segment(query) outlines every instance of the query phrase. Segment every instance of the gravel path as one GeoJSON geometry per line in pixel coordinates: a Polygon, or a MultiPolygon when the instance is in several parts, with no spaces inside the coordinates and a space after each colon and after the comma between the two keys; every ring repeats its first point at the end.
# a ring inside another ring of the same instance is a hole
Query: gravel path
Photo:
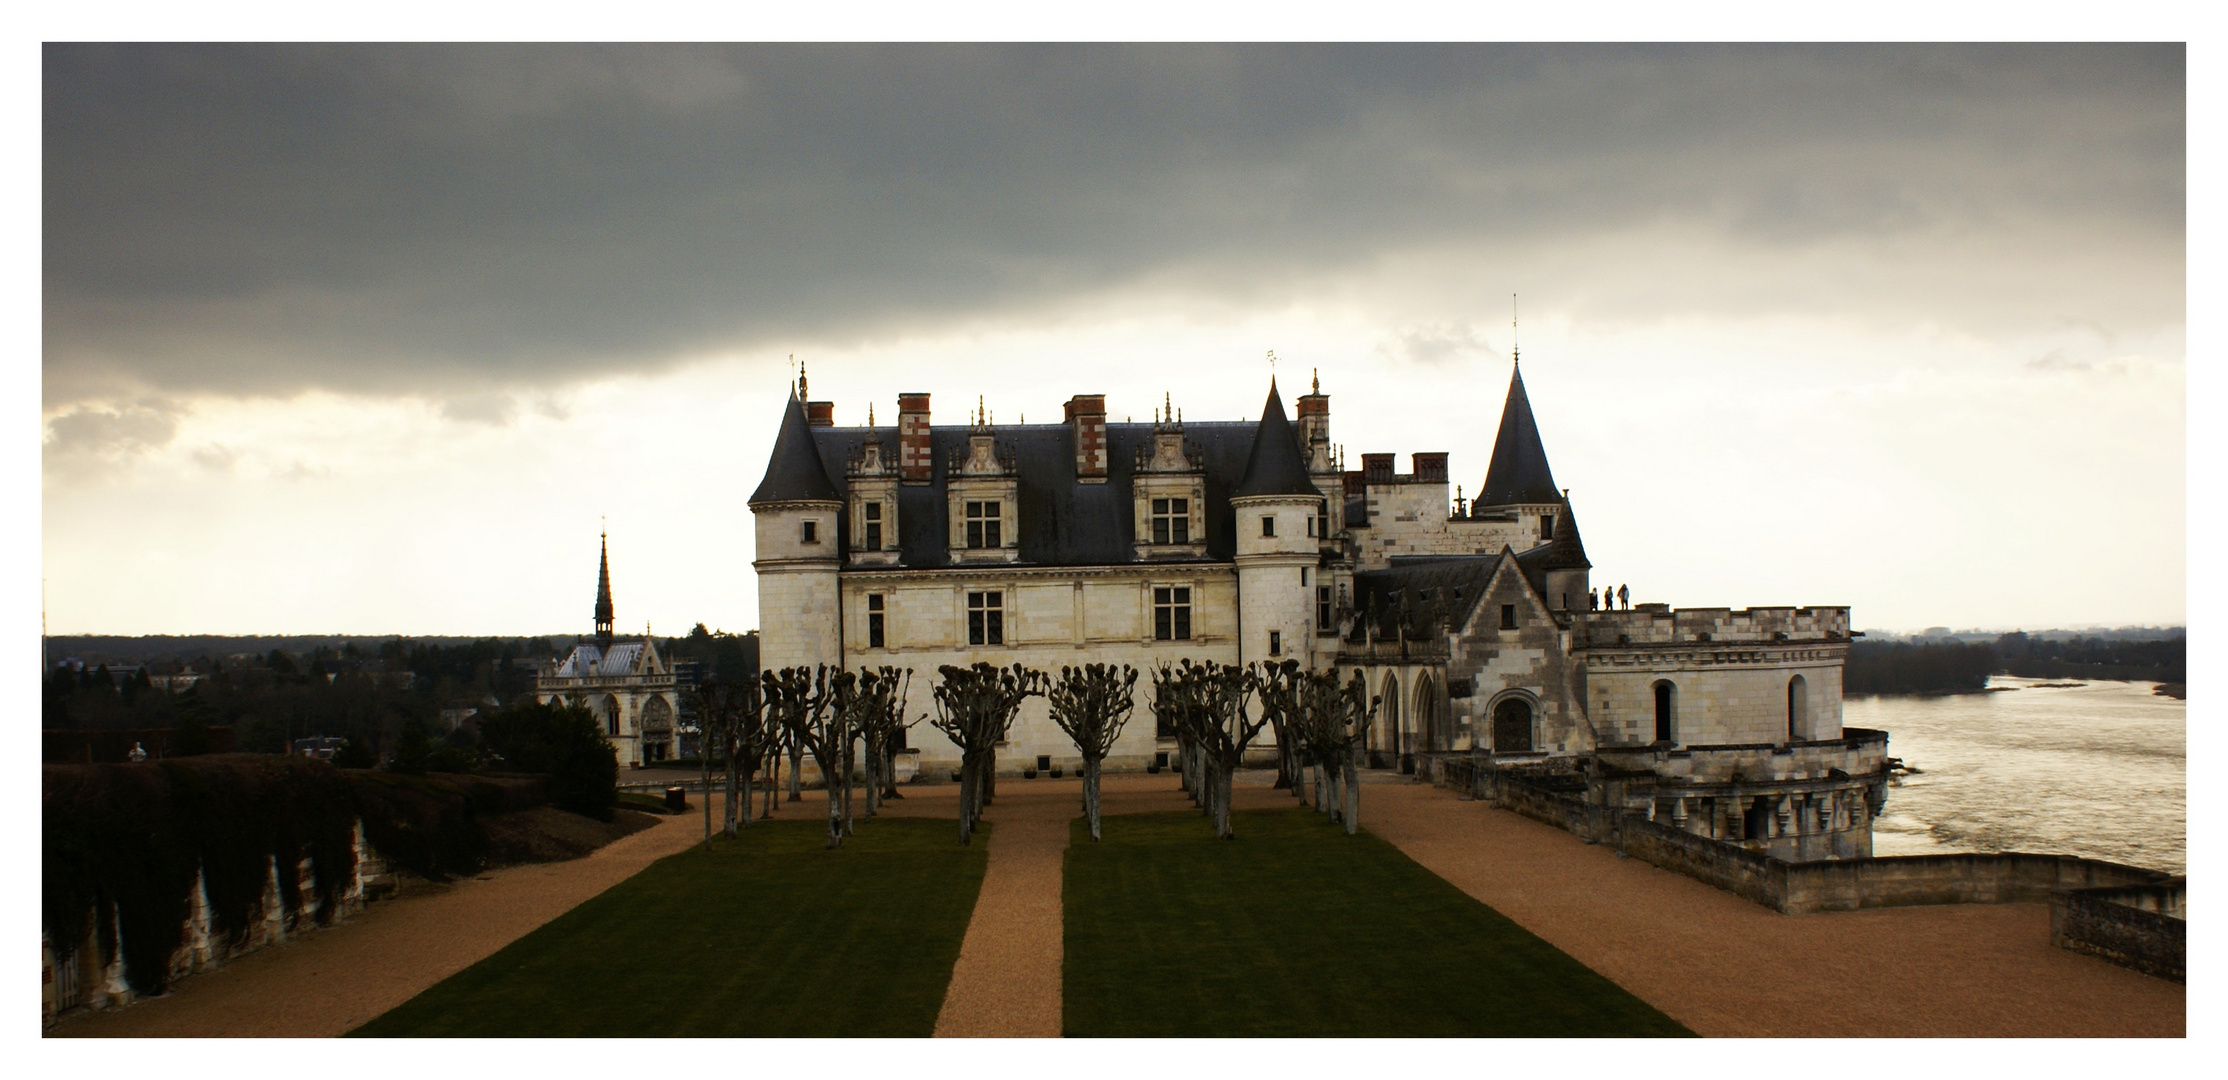
{"type": "Polygon", "coordinates": [[[2183,1036],[2185,1029],[2185,988],[2049,945],[2047,905],[1948,905],[1785,916],[1685,877],[1586,843],[1561,830],[1423,785],[1365,787],[1362,823],[1434,872],[1705,1036],[2183,1036]]]}
{"type": "Polygon", "coordinates": [[[448,885],[428,885],[371,906],[347,921],[247,955],[223,967],[182,980],[171,994],[61,1022],[46,1034],[60,1037],[137,1036],[305,1037],[338,1036],[379,1015],[702,836],[701,818],[677,815],[573,861],[506,867],[448,885]]]}

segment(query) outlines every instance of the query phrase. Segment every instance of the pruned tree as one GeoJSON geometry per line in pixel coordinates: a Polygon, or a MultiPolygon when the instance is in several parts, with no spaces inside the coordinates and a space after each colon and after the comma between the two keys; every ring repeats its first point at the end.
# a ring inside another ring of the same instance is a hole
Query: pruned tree
{"type": "Polygon", "coordinates": [[[1092,839],[1097,842],[1101,835],[1099,799],[1101,764],[1119,737],[1132,710],[1137,671],[1125,663],[1118,671],[1111,665],[1091,664],[1080,667],[1065,667],[1047,692],[1051,717],[1075,744],[1083,761],[1083,801],[1092,839]]]}
{"type": "Polygon", "coordinates": [[[875,816],[883,799],[897,797],[894,770],[894,756],[911,724],[905,717],[911,670],[885,666],[860,672],[861,693],[853,723],[864,746],[867,817],[875,816]]]}
{"type": "MultiPolygon", "coordinates": [[[[842,799],[846,786],[836,779],[844,766],[845,751],[850,740],[842,711],[832,707],[831,670],[824,664],[814,668],[796,667],[764,672],[762,684],[767,703],[791,741],[791,745],[810,752],[827,782],[829,817],[828,848],[838,848],[845,833],[842,799]]],[[[792,787],[798,782],[792,774],[792,787]]]]}
{"type": "Polygon", "coordinates": [[[1358,830],[1359,806],[1359,759],[1383,698],[1369,694],[1365,678],[1357,671],[1349,682],[1341,685],[1335,670],[1302,675],[1298,681],[1298,722],[1307,759],[1316,774],[1316,808],[1343,822],[1349,835],[1358,830]]]}
{"type": "Polygon", "coordinates": [[[709,760],[715,749],[724,760],[725,789],[722,833],[730,838],[753,820],[754,780],[768,756],[768,746],[779,739],[760,682],[753,680],[722,682],[712,678],[698,688],[700,721],[703,731],[706,785],[705,789],[707,826],[709,832],[710,773],[709,760]]]}
{"type": "Polygon", "coordinates": [[[1230,822],[1232,780],[1248,746],[1267,723],[1249,715],[1249,702],[1259,689],[1259,676],[1253,669],[1208,662],[1196,665],[1186,658],[1178,669],[1162,668],[1162,677],[1156,679],[1156,693],[1173,696],[1173,714],[1195,744],[1201,771],[1195,780],[1218,839],[1234,838],[1230,822]]]}
{"type": "Polygon", "coordinates": [[[971,843],[972,831],[989,799],[995,768],[995,747],[1004,737],[1023,700],[1045,694],[1046,676],[1017,663],[1007,669],[980,662],[966,668],[943,664],[939,669],[940,681],[933,690],[937,716],[932,723],[959,747],[962,759],[959,822],[962,844],[971,843]]]}
{"type": "Polygon", "coordinates": [[[1290,789],[1302,802],[1306,798],[1305,783],[1301,776],[1302,747],[1304,743],[1299,710],[1299,701],[1303,676],[1296,660],[1264,665],[1256,681],[1260,712],[1274,734],[1277,744],[1277,775],[1274,789],[1290,789]]]}

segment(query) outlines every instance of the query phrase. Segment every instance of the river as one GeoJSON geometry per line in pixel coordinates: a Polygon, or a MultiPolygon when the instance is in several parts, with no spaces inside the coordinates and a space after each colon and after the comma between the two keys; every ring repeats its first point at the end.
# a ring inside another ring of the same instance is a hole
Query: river
{"type": "Polygon", "coordinates": [[[1884,696],[1851,698],[1844,703],[1844,725],[1887,730],[1890,753],[1916,770],[1891,785],[1886,809],[1874,826],[1875,855],[2016,851],[2072,854],[2180,873],[2186,870],[2186,702],[2152,694],[2152,682],[2089,681],[2076,686],[2046,685],[2051,681],[1994,676],[1986,693],[1926,697],[1884,696]]]}

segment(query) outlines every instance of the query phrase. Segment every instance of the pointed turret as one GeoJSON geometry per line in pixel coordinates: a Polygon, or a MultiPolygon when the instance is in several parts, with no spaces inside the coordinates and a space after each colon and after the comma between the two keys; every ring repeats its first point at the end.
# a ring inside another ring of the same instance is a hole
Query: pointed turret
{"type": "Polygon", "coordinates": [[[1320,493],[1310,479],[1303,450],[1285,411],[1272,376],[1271,387],[1255,435],[1244,474],[1232,493],[1232,498],[1280,495],[1319,497],[1320,493]]]}
{"type": "Polygon", "coordinates": [[[1484,484],[1471,504],[1478,508],[1524,504],[1554,504],[1562,499],[1556,487],[1527,397],[1519,368],[1513,371],[1492,458],[1484,484]]]}
{"type": "Polygon", "coordinates": [[[608,539],[606,533],[601,539],[598,592],[594,613],[595,633],[599,649],[606,651],[610,649],[614,632],[614,608],[611,591],[608,555],[608,539]]]}
{"type": "Polygon", "coordinates": [[[798,501],[841,501],[841,496],[828,474],[818,451],[803,404],[793,393],[788,400],[780,429],[762,482],[747,502],[753,506],[763,503],[798,501]]]}
{"type": "Polygon", "coordinates": [[[1590,569],[1592,565],[1587,557],[1567,494],[1562,498],[1560,513],[1541,565],[1543,570],[1590,569]]]}

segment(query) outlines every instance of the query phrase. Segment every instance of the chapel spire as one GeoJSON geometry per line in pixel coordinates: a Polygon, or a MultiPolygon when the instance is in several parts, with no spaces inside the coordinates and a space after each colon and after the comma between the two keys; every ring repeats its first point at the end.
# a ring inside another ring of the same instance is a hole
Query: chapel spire
{"type": "Polygon", "coordinates": [[[605,533],[600,536],[599,585],[594,615],[597,644],[600,649],[608,651],[614,635],[614,609],[611,592],[608,553],[608,537],[605,533]]]}

